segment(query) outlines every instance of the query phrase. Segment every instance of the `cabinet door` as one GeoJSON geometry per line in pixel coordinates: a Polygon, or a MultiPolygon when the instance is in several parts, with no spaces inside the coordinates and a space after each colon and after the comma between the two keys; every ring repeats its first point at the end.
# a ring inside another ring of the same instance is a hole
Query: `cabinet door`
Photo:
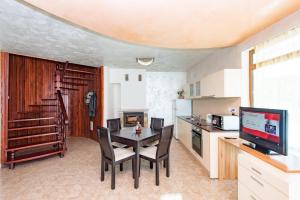
{"type": "Polygon", "coordinates": [[[203,163],[205,168],[210,171],[210,133],[204,130],[202,130],[203,150],[203,163]]]}
{"type": "Polygon", "coordinates": [[[191,98],[192,97],[194,96],[194,84],[190,84],[189,86],[189,90],[190,94],[189,92],[191,98]]]}
{"type": "Polygon", "coordinates": [[[200,93],[201,88],[200,85],[200,81],[197,81],[195,84],[195,96],[200,96],[201,92],[200,93]]]}
{"type": "Polygon", "coordinates": [[[188,126],[187,128],[188,124],[188,123],[184,121],[183,122],[183,128],[184,126],[183,130],[182,143],[183,143],[186,148],[187,146],[187,132],[188,126]]]}
{"type": "Polygon", "coordinates": [[[187,123],[186,130],[186,144],[187,150],[188,148],[191,152],[192,148],[192,125],[189,123],[187,123]]]}
{"type": "Polygon", "coordinates": [[[183,124],[184,123],[183,120],[182,120],[178,118],[177,119],[177,136],[180,141],[184,140],[183,139],[183,127],[184,129],[183,124]]]}
{"type": "Polygon", "coordinates": [[[208,96],[209,94],[209,90],[208,92],[209,88],[209,77],[203,77],[205,78],[201,79],[200,88],[200,95],[203,96],[208,96]]]}

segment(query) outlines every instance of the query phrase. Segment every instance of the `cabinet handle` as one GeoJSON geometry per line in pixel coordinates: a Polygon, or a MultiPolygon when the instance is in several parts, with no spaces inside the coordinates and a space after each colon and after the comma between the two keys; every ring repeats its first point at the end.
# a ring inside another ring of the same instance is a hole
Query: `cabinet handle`
{"type": "Polygon", "coordinates": [[[256,200],[258,200],[252,195],[250,195],[251,199],[256,200]]]}
{"type": "Polygon", "coordinates": [[[251,170],[255,172],[260,175],[262,175],[262,173],[256,169],[252,167],[251,166],[251,170]]]}
{"type": "Polygon", "coordinates": [[[252,176],[250,176],[253,181],[254,181],[263,187],[264,187],[264,184],[262,183],[258,180],[252,176]]]}

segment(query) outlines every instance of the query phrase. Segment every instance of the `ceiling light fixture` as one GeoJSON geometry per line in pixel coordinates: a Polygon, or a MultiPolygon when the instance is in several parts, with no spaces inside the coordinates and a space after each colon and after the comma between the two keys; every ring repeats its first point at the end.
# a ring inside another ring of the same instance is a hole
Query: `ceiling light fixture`
{"type": "Polygon", "coordinates": [[[136,62],[140,64],[140,65],[147,66],[153,63],[154,62],[154,58],[136,58],[136,62]]]}

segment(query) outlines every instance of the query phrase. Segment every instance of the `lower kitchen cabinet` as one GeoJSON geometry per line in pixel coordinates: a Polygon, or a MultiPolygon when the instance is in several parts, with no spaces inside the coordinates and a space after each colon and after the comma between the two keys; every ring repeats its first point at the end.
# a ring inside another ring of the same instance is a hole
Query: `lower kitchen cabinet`
{"type": "Polygon", "coordinates": [[[202,145],[203,154],[202,163],[207,170],[210,169],[210,145],[211,147],[210,142],[210,133],[204,130],[202,130],[202,138],[203,144],[202,142],[203,146],[202,145]]]}
{"type": "Polygon", "coordinates": [[[209,177],[212,178],[218,178],[218,138],[221,137],[238,137],[238,132],[236,131],[227,131],[209,132],[203,129],[202,130],[202,153],[203,151],[202,157],[195,151],[193,150],[192,145],[192,124],[182,119],[178,118],[177,119],[177,127],[178,139],[201,164],[209,173],[209,177]]]}
{"type": "Polygon", "coordinates": [[[191,134],[192,128],[192,124],[189,123],[179,118],[177,120],[177,124],[178,138],[181,143],[184,144],[185,147],[190,150],[192,149],[192,143],[191,138],[192,138],[191,134]]]}

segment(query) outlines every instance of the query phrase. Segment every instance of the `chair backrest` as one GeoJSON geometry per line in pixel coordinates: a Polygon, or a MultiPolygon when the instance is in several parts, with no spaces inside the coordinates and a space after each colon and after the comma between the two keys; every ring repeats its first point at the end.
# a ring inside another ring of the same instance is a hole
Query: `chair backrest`
{"type": "Polygon", "coordinates": [[[170,148],[171,143],[173,135],[174,125],[170,125],[161,129],[160,138],[157,151],[156,154],[156,158],[159,158],[167,154],[169,154],[170,148]]]}
{"type": "Polygon", "coordinates": [[[99,128],[98,126],[97,131],[98,141],[99,141],[101,152],[104,157],[112,161],[116,160],[115,159],[113,148],[111,142],[110,133],[109,129],[103,127],[99,128]]]}
{"type": "Polygon", "coordinates": [[[151,118],[150,128],[154,130],[159,130],[164,127],[164,119],[162,118],[151,118]]]}
{"type": "Polygon", "coordinates": [[[113,119],[108,119],[107,122],[107,127],[111,132],[115,131],[119,131],[121,128],[121,123],[120,118],[117,118],[113,119]]]}

